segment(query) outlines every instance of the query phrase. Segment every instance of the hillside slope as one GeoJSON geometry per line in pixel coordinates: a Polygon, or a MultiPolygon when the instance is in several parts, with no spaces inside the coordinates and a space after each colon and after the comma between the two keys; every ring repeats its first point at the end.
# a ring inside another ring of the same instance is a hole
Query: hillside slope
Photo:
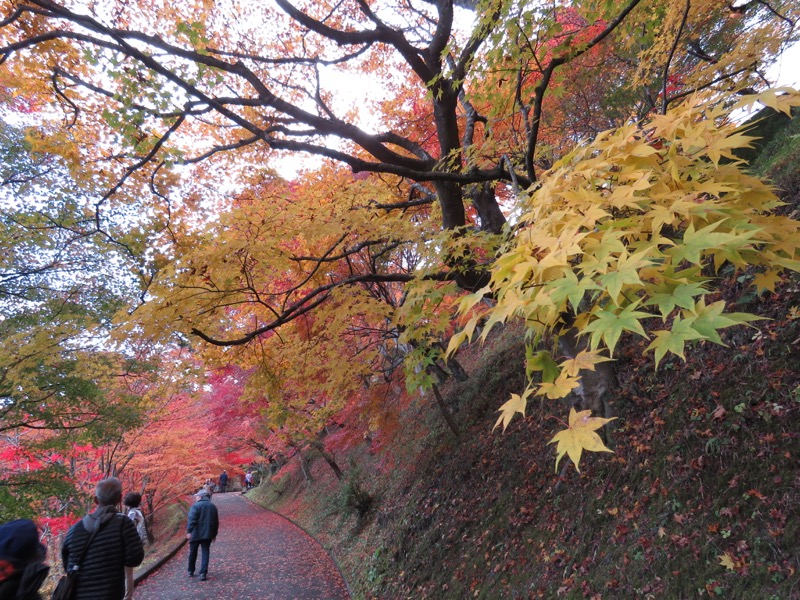
{"type": "MultiPolygon", "coordinates": [[[[570,465],[561,475],[554,472],[554,449],[546,444],[559,427],[553,416],[563,416],[565,407],[543,404],[532,407],[525,419],[515,419],[505,433],[492,432],[497,410],[510,393],[523,388],[522,331],[512,325],[492,335],[486,346],[472,348],[462,357],[471,377],[466,383],[450,382],[441,391],[464,431],[458,440],[447,430],[431,398],[418,398],[404,413],[401,431],[377,453],[367,442],[352,451],[347,481],[339,484],[321,459],[314,463],[310,485],[291,464],[258,490],[261,501],[303,525],[331,550],[357,598],[399,599],[404,598],[800,598],[800,277],[787,278],[774,294],[758,297],[746,287],[750,274],[723,273],[719,295],[736,309],[765,316],[752,327],[726,331],[725,346],[702,345],[687,353],[688,361],[664,360],[656,373],[651,355],[643,355],[646,342],[629,338],[618,348],[617,383],[612,399],[618,417],[613,454],[586,455],[580,474],[570,465]]],[[[798,176],[797,119],[759,167],[788,192],[786,212],[797,211],[798,176]]]]}

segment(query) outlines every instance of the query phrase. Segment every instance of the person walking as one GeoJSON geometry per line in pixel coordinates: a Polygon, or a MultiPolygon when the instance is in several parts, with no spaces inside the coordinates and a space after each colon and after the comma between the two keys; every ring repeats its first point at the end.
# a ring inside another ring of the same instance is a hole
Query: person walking
{"type": "Polygon", "coordinates": [[[123,499],[124,511],[127,517],[134,522],[139,536],[144,547],[148,543],[148,539],[146,525],[143,513],[140,508],[141,502],[141,494],[134,492],[128,492],[123,499]]]}
{"type": "MultiPolygon", "coordinates": [[[[141,500],[141,494],[134,492],[128,492],[123,499],[124,512],[128,518],[133,521],[144,548],[148,542],[148,536],[144,516],[140,508],[141,500]]],[[[126,590],[126,598],[131,598],[135,584],[133,570],[130,566],[125,568],[126,590]]]]}
{"type": "Polygon", "coordinates": [[[219,478],[219,489],[220,493],[225,493],[228,481],[228,475],[226,470],[223,470],[219,478]]]}
{"type": "Polygon", "coordinates": [[[189,510],[187,526],[187,537],[189,544],[188,577],[194,577],[198,551],[198,547],[201,552],[201,560],[199,573],[201,581],[206,581],[209,567],[210,544],[215,540],[218,532],[219,524],[217,508],[211,501],[210,495],[206,489],[202,488],[195,494],[196,502],[189,510]]]}
{"type": "Polygon", "coordinates": [[[142,543],[133,521],[116,510],[122,498],[122,486],[119,479],[112,477],[101,481],[96,485],[94,499],[97,509],[73,525],[67,533],[61,549],[61,557],[65,571],[73,570],[83,553],[75,589],[74,600],[114,600],[131,599],[133,591],[132,586],[126,591],[126,569],[132,569],[141,564],[144,558],[144,551],[142,543]],[[90,536],[95,532],[94,537],[87,546],[90,536]]]}
{"type": "Polygon", "coordinates": [[[19,519],[0,525],[0,600],[40,600],[41,596],[38,591],[48,574],[50,567],[44,563],[46,556],[46,546],[41,543],[38,529],[34,522],[28,519],[19,519]]]}

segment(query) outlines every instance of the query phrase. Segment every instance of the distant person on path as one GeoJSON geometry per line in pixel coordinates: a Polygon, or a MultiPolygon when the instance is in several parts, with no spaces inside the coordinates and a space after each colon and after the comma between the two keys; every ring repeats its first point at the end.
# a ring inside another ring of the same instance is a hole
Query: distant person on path
{"type": "Polygon", "coordinates": [[[201,488],[195,495],[196,501],[189,511],[187,527],[187,538],[189,542],[189,550],[188,573],[189,577],[194,577],[198,550],[198,546],[201,550],[200,581],[206,581],[209,563],[210,544],[216,539],[219,525],[217,507],[210,501],[210,494],[205,488],[201,488]]]}
{"type": "Polygon", "coordinates": [[[81,562],[75,590],[74,600],[130,600],[133,592],[132,586],[126,591],[126,568],[132,569],[142,563],[144,556],[143,545],[133,521],[117,511],[122,497],[122,484],[115,476],[98,482],[95,491],[94,500],[98,509],[84,517],[70,528],[63,543],[61,554],[65,571],[71,570],[80,557],[93,531],[98,530],[81,562]]]}
{"type": "Polygon", "coordinates": [[[219,489],[220,493],[225,493],[228,481],[228,475],[226,470],[223,470],[219,478],[219,489]]]}
{"type": "MultiPolygon", "coordinates": [[[[144,516],[140,508],[141,500],[141,494],[134,492],[128,492],[123,499],[124,512],[134,523],[143,546],[147,546],[148,540],[146,526],[144,516]]],[[[135,584],[133,571],[132,567],[125,567],[126,591],[126,598],[131,598],[135,584]]]]}
{"type": "Polygon", "coordinates": [[[245,492],[253,487],[253,478],[252,471],[250,470],[249,469],[245,475],[245,492]]]}
{"type": "Polygon", "coordinates": [[[147,532],[144,516],[140,508],[141,502],[141,493],[130,492],[123,497],[123,504],[125,508],[125,513],[134,523],[143,545],[146,545],[148,541],[147,532]]]}
{"type": "Polygon", "coordinates": [[[47,548],[41,543],[38,529],[34,522],[28,519],[18,519],[0,526],[0,600],[41,600],[38,591],[48,574],[50,567],[44,564],[47,548]]]}

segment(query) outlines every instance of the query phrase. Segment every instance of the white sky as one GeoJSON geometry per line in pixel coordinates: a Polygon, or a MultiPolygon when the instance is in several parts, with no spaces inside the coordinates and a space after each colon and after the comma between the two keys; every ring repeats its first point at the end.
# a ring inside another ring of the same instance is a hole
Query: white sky
{"type": "Polygon", "coordinates": [[[768,79],[777,81],[777,86],[790,86],[796,89],[800,88],[800,41],[785,51],[780,57],[774,66],[769,70],[767,75],[768,79]]]}

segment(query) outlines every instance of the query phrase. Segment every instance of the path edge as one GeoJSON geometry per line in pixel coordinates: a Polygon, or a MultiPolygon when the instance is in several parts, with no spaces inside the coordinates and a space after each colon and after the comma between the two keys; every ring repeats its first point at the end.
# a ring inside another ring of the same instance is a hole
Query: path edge
{"type": "Polygon", "coordinates": [[[348,581],[343,575],[338,562],[329,550],[313,535],[301,525],[290,518],[280,513],[265,507],[254,501],[244,494],[242,494],[245,500],[251,504],[261,509],[269,512],[283,519],[299,529],[316,543],[329,557],[336,569],[341,579],[344,584],[348,594],[351,599],[354,597],[348,581]]]}
{"type": "Polygon", "coordinates": [[[141,570],[134,575],[134,586],[139,584],[155,571],[165,564],[169,560],[185,545],[187,541],[185,537],[173,547],[155,562],[149,565],[145,569],[141,570]]]}

